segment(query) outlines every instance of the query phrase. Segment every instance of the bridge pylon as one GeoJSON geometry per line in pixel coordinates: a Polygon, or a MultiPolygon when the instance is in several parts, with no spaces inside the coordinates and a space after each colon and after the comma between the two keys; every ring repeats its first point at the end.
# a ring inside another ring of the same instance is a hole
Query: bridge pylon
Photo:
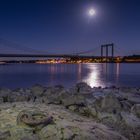
{"type": "Polygon", "coordinates": [[[105,50],[105,55],[106,61],[107,63],[107,59],[111,57],[112,62],[113,61],[114,55],[114,43],[110,43],[112,44],[107,44],[101,45],[101,60],[103,63],[104,53],[104,48],[105,50]],[[109,47],[111,50],[111,56],[109,56],[109,47]]]}

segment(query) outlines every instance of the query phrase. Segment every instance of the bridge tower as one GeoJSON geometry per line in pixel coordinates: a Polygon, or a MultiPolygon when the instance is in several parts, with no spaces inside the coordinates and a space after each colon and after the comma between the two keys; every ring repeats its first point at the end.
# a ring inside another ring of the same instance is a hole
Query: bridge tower
{"type": "Polygon", "coordinates": [[[104,50],[105,48],[105,53],[106,61],[107,63],[107,58],[110,58],[109,53],[109,47],[111,50],[111,59],[113,62],[114,54],[114,44],[113,43],[111,44],[107,44],[101,45],[101,61],[103,61],[104,55],[104,50]]]}

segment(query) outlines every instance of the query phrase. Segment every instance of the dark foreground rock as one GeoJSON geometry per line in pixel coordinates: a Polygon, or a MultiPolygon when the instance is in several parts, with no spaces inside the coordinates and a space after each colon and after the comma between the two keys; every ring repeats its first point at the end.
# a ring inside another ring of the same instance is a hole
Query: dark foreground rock
{"type": "Polygon", "coordinates": [[[137,88],[114,88],[116,87],[108,88],[93,88],[89,87],[86,83],[80,83],[71,88],[66,90],[63,86],[59,85],[52,87],[44,87],[40,85],[36,85],[29,89],[18,89],[14,90],[4,89],[0,89],[0,140],[88,140],[128,140],[140,140],[140,90],[137,88]]]}

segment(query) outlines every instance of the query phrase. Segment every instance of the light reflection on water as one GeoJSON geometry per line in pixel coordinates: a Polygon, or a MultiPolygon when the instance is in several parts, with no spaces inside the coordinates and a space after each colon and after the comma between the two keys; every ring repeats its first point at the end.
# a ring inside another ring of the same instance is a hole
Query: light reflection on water
{"type": "Polygon", "coordinates": [[[19,87],[29,87],[35,84],[41,84],[47,86],[52,86],[54,85],[61,84],[67,87],[69,87],[75,85],[75,83],[83,81],[88,83],[89,85],[93,87],[102,86],[102,87],[115,85],[118,86],[130,86],[134,87],[135,86],[140,87],[140,65],[138,64],[107,64],[103,63],[105,64],[50,64],[46,65],[32,64],[26,64],[4,65],[0,65],[0,87],[18,88],[19,87]]]}
{"type": "Polygon", "coordinates": [[[99,66],[97,64],[96,66],[91,64],[87,64],[89,65],[84,65],[89,71],[87,74],[87,76],[83,77],[82,81],[86,82],[88,84],[92,87],[96,87],[100,86],[104,87],[105,86],[103,82],[101,81],[100,76],[101,70],[99,66]]]}

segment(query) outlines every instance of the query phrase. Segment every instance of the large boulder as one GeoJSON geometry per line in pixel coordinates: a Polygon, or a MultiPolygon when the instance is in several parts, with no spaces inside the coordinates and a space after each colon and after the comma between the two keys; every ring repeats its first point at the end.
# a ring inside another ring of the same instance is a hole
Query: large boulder
{"type": "Polygon", "coordinates": [[[11,90],[7,88],[2,88],[4,89],[0,89],[0,96],[8,96],[10,94],[11,90]]]}
{"type": "Polygon", "coordinates": [[[25,136],[19,140],[40,140],[40,138],[36,135],[32,135],[30,136],[25,136]]]}
{"type": "Polygon", "coordinates": [[[43,95],[46,96],[50,96],[52,94],[58,94],[64,90],[65,90],[63,86],[59,85],[58,85],[51,87],[47,87],[43,95]]]}
{"type": "Polygon", "coordinates": [[[37,85],[32,86],[31,89],[30,89],[32,94],[37,97],[43,96],[43,94],[46,89],[46,88],[41,85],[35,84],[37,85]]]}
{"type": "Polygon", "coordinates": [[[0,97],[0,104],[3,103],[3,99],[4,98],[0,97]]]}
{"type": "Polygon", "coordinates": [[[5,132],[0,131],[0,140],[8,140],[6,139],[10,138],[11,134],[10,135],[10,131],[3,131],[5,132]]]}
{"type": "Polygon", "coordinates": [[[121,108],[121,104],[118,99],[117,99],[115,95],[111,94],[107,94],[109,95],[106,95],[102,101],[101,107],[103,112],[107,112],[117,114],[115,113],[120,112],[121,108]]]}
{"type": "Polygon", "coordinates": [[[8,97],[8,101],[11,102],[19,102],[30,101],[32,97],[31,93],[29,92],[26,91],[28,90],[20,89],[16,89],[15,91],[14,89],[8,97]]]}
{"type": "Polygon", "coordinates": [[[118,96],[120,96],[120,99],[123,100],[128,100],[130,103],[135,104],[140,104],[140,93],[131,92],[131,90],[128,91],[130,92],[125,92],[119,91],[118,96]]]}
{"type": "Polygon", "coordinates": [[[1,102],[8,102],[8,96],[10,95],[11,91],[10,89],[4,88],[2,89],[0,89],[0,94],[1,102]]]}
{"type": "Polygon", "coordinates": [[[140,119],[135,116],[135,115],[127,113],[128,112],[121,112],[121,116],[123,120],[128,127],[135,128],[140,128],[140,119]]]}
{"type": "Polygon", "coordinates": [[[131,112],[135,115],[140,118],[140,104],[136,104],[131,108],[131,112]]]}
{"type": "Polygon", "coordinates": [[[66,107],[68,107],[72,105],[82,106],[85,105],[85,100],[84,96],[80,95],[70,95],[72,96],[68,96],[68,98],[66,98],[62,99],[62,104],[66,107]]]}
{"type": "Polygon", "coordinates": [[[77,83],[76,86],[71,89],[70,90],[71,93],[74,94],[78,94],[76,93],[83,94],[90,94],[92,92],[92,88],[88,85],[86,84],[88,83],[80,82],[82,83],[77,83]]]}
{"type": "Polygon", "coordinates": [[[66,90],[62,88],[60,89],[61,88],[52,87],[50,88],[48,88],[44,93],[44,97],[43,95],[44,100],[43,101],[47,104],[62,104],[62,101],[69,97],[70,95],[70,93],[66,90]]]}
{"type": "Polygon", "coordinates": [[[127,140],[127,139],[116,132],[113,131],[107,127],[106,127],[103,125],[95,123],[89,122],[85,122],[81,120],[81,122],[78,122],[78,120],[75,120],[73,124],[72,122],[63,119],[63,120],[56,122],[56,125],[49,125],[41,130],[39,134],[45,139],[50,140],[56,139],[57,140],[63,139],[68,140],[86,140],[84,139],[93,140],[107,140],[111,139],[116,140],[127,140]]]}
{"type": "Polygon", "coordinates": [[[124,100],[120,101],[123,111],[130,112],[132,105],[128,100],[124,100]]]}
{"type": "Polygon", "coordinates": [[[136,96],[129,96],[128,99],[129,102],[135,104],[140,104],[140,96],[138,95],[136,96]]]}

